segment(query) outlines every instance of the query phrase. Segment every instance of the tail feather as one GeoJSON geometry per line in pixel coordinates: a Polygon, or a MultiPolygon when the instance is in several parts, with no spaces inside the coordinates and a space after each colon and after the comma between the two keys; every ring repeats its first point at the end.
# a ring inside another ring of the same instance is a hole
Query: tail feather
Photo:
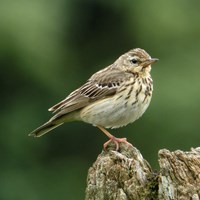
{"type": "Polygon", "coordinates": [[[55,124],[55,122],[50,121],[46,123],[36,129],[29,134],[29,136],[39,137],[45,134],[53,129],[54,129],[59,126],[63,124],[64,123],[55,124]]]}
{"type": "Polygon", "coordinates": [[[60,111],[59,113],[55,115],[47,122],[41,126],[30,133],[29,136],[39,137],[43,135],[52,130],[61,125],[65,122],[71,122],[69,121],[79,120],[79,111],[75,111],[70,113],[66,113],[65,111],[60,111]]]}

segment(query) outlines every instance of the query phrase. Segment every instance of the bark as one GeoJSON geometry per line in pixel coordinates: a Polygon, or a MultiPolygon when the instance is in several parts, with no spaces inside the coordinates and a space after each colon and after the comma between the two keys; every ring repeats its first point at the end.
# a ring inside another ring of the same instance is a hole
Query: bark
{"type": "Polygon", "coordinates": [[[165,149],[160,150],[158,154],[158,160],[160,167],[159,172],[155,172],[141,154],[135,147],[131,147],[125,144],[121,144],[119,151],[115,151],[114,146],[109,146],[105,152],[104,149],[88,172],[86,194],[85,200],[152,200],[199,200],[200,196],[200,148],[193,148],[188,152],[184,152],[179,150],[172,152],[165,149]]]}

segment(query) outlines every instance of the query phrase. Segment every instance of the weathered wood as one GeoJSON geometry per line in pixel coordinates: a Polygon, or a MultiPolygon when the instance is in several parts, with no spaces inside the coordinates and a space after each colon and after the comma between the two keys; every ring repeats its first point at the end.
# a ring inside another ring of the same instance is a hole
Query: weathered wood
{"type": "Polygon", "coordinates": [[[152,200],[156,199],[163,200],[198,200],[200,197],[200,148],[193,149],[189,152],[184,152],[179,150],[172,152],[164,149],[159,151],[159,158],[160,172],[153,172],[149,164],[135,147],[131,147],[125,144],[120,144],[120,151],[115,151],[114,146],[109,146],[107,150],[102,152],[89,170],[88,173],[86,193],[85,200],[152,200]]]}
{"type": "Polygon", "coordinates": [[[159,151],[159,163],[160,167],[159,180],[159,191],[158,195],[159,199],[169,200],[173,199],[184,200],[199,200],[200,196],[200,148],[195,148],[197,149],[192,148],[190,152],[185,152],[178,150],[174,152],[170,152],[169,150],[164,149],[159,151]]]}

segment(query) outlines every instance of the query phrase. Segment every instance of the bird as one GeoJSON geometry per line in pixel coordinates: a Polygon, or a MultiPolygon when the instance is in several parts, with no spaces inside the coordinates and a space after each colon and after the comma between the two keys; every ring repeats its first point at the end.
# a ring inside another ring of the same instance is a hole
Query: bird
{"type": "Polygon", "coordinates": [[[63,100],[48,109],[50,111],[54,113],[54,116],[50,118],[50,120],[30,133],[29,136],[39,137],[61,125],[66,122],[77,121],[82,121],[93,125],[101,130],[109,139],[103,146],[105,150],[110,142],[114,142],[116,146],[116,150],[118,150],[120,143],[126,143],[132,146],[132,144],[128,142],[126,138],[118,138],[112,135],[107,129],[111,128],[111,129],[123,127],[135,121],[142,116],[148,107],[152,98],[153,86],[153,81],[151,77],[151,65],[157,61],[157,58],[152,58],[144,49],[138,48],[134,48],[122,55],[112,64],[95,73],[80,87],[71,93],[63,100]]]}

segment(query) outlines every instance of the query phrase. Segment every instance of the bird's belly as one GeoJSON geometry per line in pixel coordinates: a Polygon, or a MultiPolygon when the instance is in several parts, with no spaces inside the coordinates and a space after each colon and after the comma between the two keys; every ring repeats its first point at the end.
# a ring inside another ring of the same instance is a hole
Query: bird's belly
{"type": "Polygon", "coordinates": [[[121,127],[133,122],[139,118],[144,113],[148,106],[150,102],[151,97],[145,98],[144,100],[144,95],[140,94],[136,102],[135,98],[130,98],[127,100],[123,97],[121,97],[125,99],[122,101],[122,99],[118,99],[115,97],[109,98],[103,99],[105,100],[100,100],[86,107],[82,110],[80,114],[81,118],[83,121],[91,124],[96,125],[102,126],[106,128],[116,128],[121,127]]]}

